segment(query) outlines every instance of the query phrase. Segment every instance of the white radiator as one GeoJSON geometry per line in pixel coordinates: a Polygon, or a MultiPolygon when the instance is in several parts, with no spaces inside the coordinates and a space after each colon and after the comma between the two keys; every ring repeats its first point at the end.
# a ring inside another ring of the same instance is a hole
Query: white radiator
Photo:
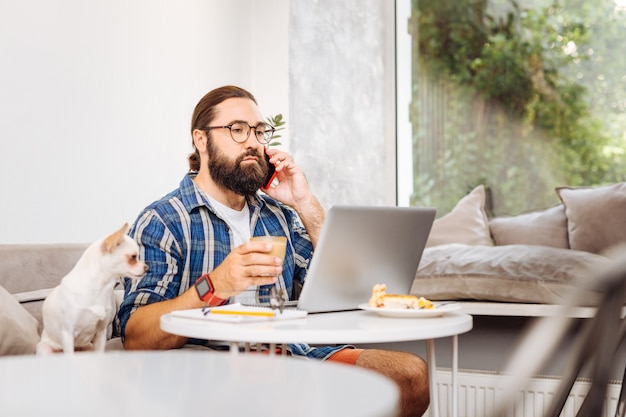
{"type": "MultiPolygon", "coordinates": [[[[499,384],[504,376],[494,373],[490,373],[464,370],[459,372],[458,379],[458,417],[492,417],[500,391],[499,384]]],[[[547,410],[560,382],[557,378],[542,377],[532,379],[525,391],[521,393],[517,404],[512,404],[508,417],[542,417],[547,410]]],[[[440,417],[451,417],[451,371],[438,369],[437,374],[437,387],[440,417]]],[[[589,381],[579,380],[574,385],[560,417],[574,417],[581,404],[590,385],[589,381]]],[[[613,381],[608,387],[604,414],[597,417],[614,417],[621,386],[619,381],[613,381]]],[[[430,408],[426,415],[432,416],[430,408]]]]}

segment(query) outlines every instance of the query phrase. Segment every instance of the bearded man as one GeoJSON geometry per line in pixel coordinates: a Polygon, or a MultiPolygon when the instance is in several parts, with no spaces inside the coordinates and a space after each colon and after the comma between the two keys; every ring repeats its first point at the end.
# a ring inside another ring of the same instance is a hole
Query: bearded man
{"type": "MultiPolygon", "coordinates": [[[[277,285],[284,294],[293,295],[294,286],[303,284],[324,220],[324,210],[310,189],[304,174],[287,153],[274,149],[266,149],[273,136],[274,128],[263,121],[255,99],[251,93],[239,87],[224,86],[207,93],[197,104],[192,117],[191,133],[194,151],[189,157],[190,168],[177,189],[150,205],[141,212],[129,233],[140,245],[140,258],[149,265],[149,271],[141,281],[125,280],[125,295],[118,314],[118,325],[125,349],[174,349],[190,344],[215,347],[207,341],[195,340],[165,332],[160,328],[160,317],[175,310],[199,308],[237,302],[253,304],[269,300],[270,292],[277,285]],[[251,236],[274,235],[287,237],[287,248],[284,262],[270,254],[271,244],[250,240],[251,236]],[[276,183],[261,192],[266,180],[269,166],[264,151],[276,169],[276,183]]],[[[410,353],[358,348],[346,345],[314,347],[304,344],[289,344],[289,355],[353,364],[377,371],[393,379],[400,387],[402,416],[420,416],[427,409],[429,402],[427,367],[421,358],[410,353]]]]}

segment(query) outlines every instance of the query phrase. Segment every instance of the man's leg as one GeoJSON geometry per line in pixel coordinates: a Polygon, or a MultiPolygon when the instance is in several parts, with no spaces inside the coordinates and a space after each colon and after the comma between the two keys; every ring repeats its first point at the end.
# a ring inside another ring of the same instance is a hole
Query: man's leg
{"type": "Polygon", "coordinates": [[[367,349],[360,352],[356,358],[355,365],[378,372],[392,379],[400,387],[400,406],[401,416],[406,417],[415,417],[422,416],[428,408],[430,401],[427,364],[423,359],[416,355],[411,353],[372,349],[367,349]]]}

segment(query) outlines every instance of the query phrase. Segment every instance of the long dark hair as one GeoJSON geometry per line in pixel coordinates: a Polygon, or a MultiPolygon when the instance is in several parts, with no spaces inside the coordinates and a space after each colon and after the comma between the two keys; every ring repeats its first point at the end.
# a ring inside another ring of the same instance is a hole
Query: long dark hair
{"type": "Polygon", "coordinates": [[[195,151],[188,156],[189,166],[190,171],[199,171],[200,167],[200,156],[198,151],[193,142],[193,131],[196,129],[202,130],[209,126],[215,116],[215,107],[224,101],[230,98],[246,98],[252,100],[256,105],[257,103],[255,98],[251,93],[244,89],[236,86],[224,86],[213,90],[203,96],[196,106],[193,113],[191,123],[192,145],[195,151]]]}

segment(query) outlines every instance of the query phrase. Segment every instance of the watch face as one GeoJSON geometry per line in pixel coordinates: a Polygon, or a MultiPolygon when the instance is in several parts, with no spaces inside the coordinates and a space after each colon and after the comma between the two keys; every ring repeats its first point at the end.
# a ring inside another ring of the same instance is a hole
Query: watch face
{"type": "Polygon", "coordinates": [[[196,285],[197,290],[200,296],[201,297],[208,293],[211,289],[207,279],[206,278],[197,282],[196,285]]]}

